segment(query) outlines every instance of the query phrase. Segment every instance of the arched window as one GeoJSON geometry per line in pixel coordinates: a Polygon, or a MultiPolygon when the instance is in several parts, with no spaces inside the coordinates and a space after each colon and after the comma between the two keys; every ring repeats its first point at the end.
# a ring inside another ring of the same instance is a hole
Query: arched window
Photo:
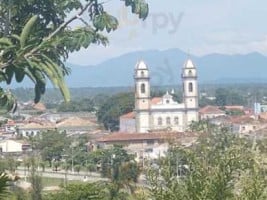
{"type": "Polygon", "coordinates": [[[144,71],[141,71],[141,77],[144,77],[144,71]]]}
{"type": "Polygon", "coordinates": [[[145,91],[145,84],[143,82],[141,85],[141,93],[143,93],[144,95],[145,91]]]}
{"type": "Polygon", "coordinates": [[[188,75],[191,76],[193,75],[192,70],[189,70],[188,75]]]}
{"type": "Polygon", "coordinates": [[[171,124],[171,119],[172,118],[168,117],[166,119],[166,124],[169,125],[171,124]]]}
{"type": "Polygon", "coordinates": [[[158,124],[159,126],[162,125],[162,118],[160,117],[158,117],[158,124]]]}
{"type": "Polygon", "coordinates": [[[189,92],[193,92],[193,83],[191,81],[189,84],[189,92]]]}
{"type": "Polygon", "coordinates": [[[177,117],[175,117],[174,120],[175,125],[179,125],[179,118],[177,117]]]}

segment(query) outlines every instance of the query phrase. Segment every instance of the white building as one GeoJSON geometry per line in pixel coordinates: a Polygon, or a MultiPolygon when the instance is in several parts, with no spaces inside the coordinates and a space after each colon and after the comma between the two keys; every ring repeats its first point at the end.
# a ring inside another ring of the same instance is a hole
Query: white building
{"type": "MultiPolygon", "coordinates": [[[[173,131],[177,131],[181,132],[186,130],[192,121],[198,121],[198,94],[197,71],[191,60],[187,60],[183,66],[181,75],[183,83],[183,102],[179,103],[173,100],[173,96],[167,92],[162,98],[151,99],[150,92],[150,79],[149,70],[146,64],[142,61],[138,62],[135,67],[135,73],[134,77],[135,81],[135,104],[134,117],[128,120],[135,120],[135,132],[140,133],[145,133],[153,131],[164,130],[173,131]]],[[[120,130],[125,132],[125,124],[127,124],[124,119],[120,125],[120,130]]],[[[129,127],[126,128],[130,129],[129,127]]]]}
{"type": "Polygon", "coordinates": [[[128,134],[117,132],[102,137],[96,140],[99,146],[103,148],[109,148],[115,145],[114,144],[118,145],[122,145],[128,153],[136,155],[137,161],[142,161],[147,160],[156,159],[160,157],[164,157],[169,148],[170,143],[178,143],[184,146],[191,146],[197,139],[197,134],[190,132],[186,133],[164,132],[153,132],[148,134],[146,133],[134,133],[128,134]]]}
{"type": "Polygon", "coordinates": [[[1,141],[0,142],[0,152],[3,153],[19,153],[23,152],[28,151],[30,150],[30,146],[29,144],[24,142],[25,141],[8,140],[3,140],[1,141]]]}

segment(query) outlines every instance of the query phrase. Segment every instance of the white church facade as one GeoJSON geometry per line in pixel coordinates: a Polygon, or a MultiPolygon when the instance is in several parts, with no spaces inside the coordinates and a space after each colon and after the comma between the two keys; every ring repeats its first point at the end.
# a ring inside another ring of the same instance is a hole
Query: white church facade
{"type": "Polygon", "coordinates": [[[189,126],[193,121],[199,121],[198,104],[198,92],[197,71],[192,61],[189,58],[185,63],[182,69],[181,77],[183,84],[183,102],[181,103],[174,101],[173,96],[167,92],[161,97],[151,98],[150,93],[150,75],[148,67],[143,61],[140,61],[136,64],[134,77],[135,81],[135,108],[133,112],[120,117],[120,132],[128,132],[145,133],[163,130],[181,132],[186,131],[189,126]]]}

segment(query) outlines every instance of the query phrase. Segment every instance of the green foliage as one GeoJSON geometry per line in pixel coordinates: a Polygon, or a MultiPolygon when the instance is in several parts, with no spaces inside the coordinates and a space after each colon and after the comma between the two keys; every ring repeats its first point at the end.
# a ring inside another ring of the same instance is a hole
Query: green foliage
{"type": "Polygon", "coordinates": [[[7,195],[7,191],[8,183],[9,179],[5,173],[0,172],[0,199],[5,199],[5,198],[7,195]]]}
{"type": "Polygon", "coordinates": [[[201,97],[199,100],[199,107],[204,107],[208,105],[215,105],[216,101],[215,103],[215,100],[211,100],[205,97],[201,97]]]}
{"type": "Polygon", "coordinates": [[[105,190],[104,189],[106,186],[101,183],[87,183],[85,184],[70,184],[64,188],[59,192],[45,196],[44,200],[80,200],[84,199],[89,200],[105,200],[106,198],[105,190]]]}
{"type": "Polygon", "coordinates": [[[232,109],[230,110],[226,110],[226,113],[227,115],[236,116],[244,115],[244,112],[242,110],[236,109],[232,109]]]}
{"type": "Polygon", "coordinates": [[[101,172],[102,176],[107,177],[111,180],[111,184],[108,185],[107,189],[111,199],[126,199],[129,194],[133,193],[136,188],[135,184],[141,172],[140,169],[134,159],[134,156],[127,153],[121,146],[115,146],[111,149],[101,150],[101,161],[100,159],[101,165],[101,172]]]}
{"type": "Polygon", "coordinates": [[[59,113],[60,112],[91,112],[95,111],[94,102],[92,99],[89,99],[85,98],[87,99],[83,99],[76,101],[64,102],[59,105],[57,109],[59,113]]]}
{"type": "MultiPolygon", "coordinates": [[[[0,86],[0,114],[2,114],[6,113],[7,109],[9,111],[14,111],[16,108],[16,101],[14,97],[9,91],[4,91],[0,86]]],[[[0,81],[1,83],[1,79],[0,81]]]]}
{"type": "Polygon", "coordinates": [[[42,191],[43,187],[42,183],[42,179],[40,175],[37,171],[37,166],[36,162],[35,157],[31,157],[30,160],[30,164],[31,166],[30,171],[30,175],[29,180],[31,184],[31,189],[30,193],[31,197],[31,200],[42,200],[42,191]]]}
{"type": "Polygon", "coordinates": [[[45,132],[42,132],[40,136],[35,136],[36,142],[36,148],[39,150],[43,161],[48,161],[51,168],[52,162],[52,160],[59,160],[64,153],[64,149],[65,149],[69,148],[70,144],[70,140],[66,135],[66,133],[62,132],[62,133],[56,130],[49,130],[45,132]]]}
{"type": "MultiPolygon", "coordinates": [[[[0,82],[12,83],[14,76],[17,82],[23,81],[25,77],[31,79],[35,86],[35,95],[34,102],[39,102],[46,89],[47,79],[51,81],[54,86],[58,87],[66,102],[70,100],[70,94],[65,82],[64,77],[69,74],[69,69],[64,63],[71,52],[78,51],[82,48],[86,48],[91,44],[98,44],[107,45],[108,41],[107,37],[102,34],[104,30],[108,33],[114,30],[118,27],[118,22],[116,18],[105,11],[104,4],[96,0],[84,0],[86,1],[74,0],[70,1],[66,0],[57,0],[53,1],[39,0],[10,1],[4,0],[0,4],[0,82]],[[75,21],[81,21],[80,26],[74,28],[70,25],[75,21]],[[89,15],[89,19],[85,19],[85,14],[89,15]]],[[[132,12],[138,15],[142,19],[146,19],[148,12],[148,6],[144,0],[124,0],[125,5],[132,8],[132,12]]],[[[0,90],[0,104],[5,105],[4,109],[11,110],[15,104],[14,97],[10,99],[6,97],[8,93],[4,90],[0,90]]]]}
{"type": "Polygon", "coordinates": [[[97,113],[97,117],[99,122],[104,124],[104,127],[109,130],[114,131],[118,130],[119,121],[119,117],[123,114],[130,112],[134,109],[134,94],[132,93],[121,93],[112,96],[105,101],[100,107],[97,113]]]}
{"type": "Polygon", "coordinates": [[[241,95],[241,94],[233,90],[224,88],[218,88],[217,90],[216,88],[215,95],[216,99],[215,101],[216,105],[223,107],[223,106],[228,105],[245,105],[246,103],[244,96],[243,96],[244,94],[241,95]]]}
{"type": "Polygon", "coordinates": [[[158,169],[150,169],[148,172],[151,194],[151,199],[190,200],[217,200],[226,199],[230,200],[241,199],[266,199],[266,193],[267,183],[264,174],[265,170],[261,154],[257,149],[256,143],[244,138],[240,138],[223,130],[215,128],[211,133],[201,136],[196,144],[189,148],[175,146],[170,149],[166,157],[162,159],[158,169]]]}
{"type": "Polygon", "coordinates": [[[223,88],[218,88],[216,91],[215,95],[216,99],[216,105],[220,106],[224,106],[227,105],[227,90],[223,88]]]}
{"type": "Polygon", "coordinates": [[[4,171],[8,169],[8,165],[6,160],[2,158],[0,158],[0,174],[2,174],[4,172],[6,172],[4,171]]]}

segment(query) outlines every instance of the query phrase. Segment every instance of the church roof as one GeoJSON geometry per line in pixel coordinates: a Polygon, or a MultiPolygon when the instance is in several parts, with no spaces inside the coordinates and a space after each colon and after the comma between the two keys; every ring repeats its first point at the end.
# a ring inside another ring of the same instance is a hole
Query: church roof
{"type": "Polygon", "coordinates": [[[195,67],[191,59],[189,59],[185,62],[184,67],[185,68],[195,68],[195,67]]]}
{"type": "Polygon", "coordinates": [[[162,97],[165,99],[172,99],[173,96],[169,94],[168,90],[165,95],[162,97]]]}
{"type": "Polygon", "coordinates": [[[121,116],[120,117],[120,118],[127,119],[134,119],[135,117],[135,113],[134,112],[130,112],[125,114],[121,116]]]}
{"type": "Polygon", "coordinates": [[[139,60],[141,61],[138,61],[135,67],[136,70],[147,70],[148,68],[144,61],[143,60],[139,60]]]}
{"type": "Polygon", "coordinates": [[[160,97],[155,97],[151,99],[151,104],[157,104],[161,102],[162,100],[162,98],[160,97]]]}

